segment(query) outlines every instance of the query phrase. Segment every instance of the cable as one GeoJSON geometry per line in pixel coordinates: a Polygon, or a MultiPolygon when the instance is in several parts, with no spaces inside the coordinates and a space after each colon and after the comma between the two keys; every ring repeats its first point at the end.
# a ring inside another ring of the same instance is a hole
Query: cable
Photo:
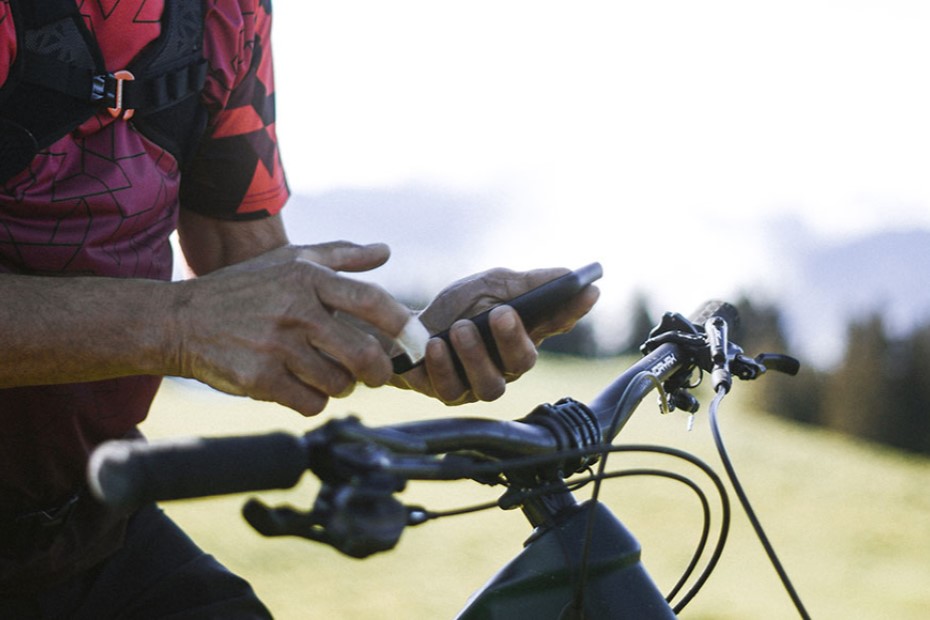
{"type": "MultiPolygon", "coordinates": [[[[622,413],[628,407],[627,402],[632,392],[633,386],[637,384],[640,379],[648,377],[659,389],[664,396],[661,384],[653,374],[647,371],[642,371],[633,377],[626,387],[615,405],[607,431],[603,435],[598,472],[591,498],[593,504],[598,504],[601,485],[606,469],[606,464],[612,439],[616,434],[622,418],[622,413]]],[[[587,588],[588,572],[593,534],[595,510],[591,510],[588,515],[585,529],[584,544],[579,567],[580,577],[576,584],[571,608],[579,617],[583,617],[584,599],[587,588]]]]}
{"type": "MultiPolygon", "coordinates": [[[[718,542],[704,570],[689,590],[672,610],[677,614],[692,600],[706,583],[718,563],[724,549],[728,536],[731,514],[727,492],[721,480],[709,465],[689,453],[668,447],[647,445],[615,446],[605,442],[599,446],[525,457],[508,460],[478,463],[461,463],[456,467],[446,467],[441,477],[460,478],[504,473],[508,469],[535,467],[593,454],[601,454],[598,472],[593,478],[596,486],[592,494],[592,502],[598,502],[600,482],[609,476],[605,473],[607,456],[613,452],[630,451],[651,452],[673,456],[689,462],[701,469],[711,480],[717,489],[721,502],[721,524],[718,542]]],[[[589,518],[586,528],[585,545],[582,556],[582,571],[572,606],[577,612],[582,609],[587,576],[586,567],[589,561],[594,519],[589,518]]],[[[610,437],[621,419],[634,385],[642,379],[648,379],[661,388],[657,378],[646,370],[634,377],[629,383],[615,406],[609,430],[605,437],[610,437]]],[[[392,470],[397,474],[409,476],[411,472],[403,467],[388,467],[384,470],[392,470]]],[[[544,494],[550,490],[545,486],[528,493],[525,497],[544,494]]],[[[475,510],[465,510],[451,514],[463,514],[475,510]]]]}
{"type": "Polygon", "coordinates": [[[811,619],[798,594],[776,554],[739,480],[725,447],[720,433],[717,415],[720,404],[727,393],[725,388],[721,387],[717,391],[709,410],[709,416],[712,434],[719,454],[731,483],[755,532],[801,618],[808,620],[811,619]]]}
{"type": "MultiPolygon", "coordinates": [[[[649,468],[625,470],[606,474],[603,479],[626,477],[645,476],[664,477],[681,483],[690,488],[697,496],[701,504],[703,516],[703,524],[700,538],[690,561],[676,584],[666,596],[666,600],[670,603],[683,587],[694,572],[700,559],[703,555],[710,535],[711,513],[710,505],[706,495],[699,485],[686,476],[670,471],[649,468]]],[[[576,490],[587,484],[590,480],[584,480],[576,485],[570,485],[570,490],[576,490]]]]}
{"type": "MultiPolygon", "coordinates": [[[[623,446],[611,445],[600,449],[601,453],[608,452],[652,453],[683,460],[698,468],[711,480],[719,496],[721,510],[720,525],[716,543],[706,565],[691,587],[672,609],[678,615],[697,595],[715,569],[723,553],[728,536],[731,519],[731,510],[728,495],[721,479],[706,462],[687,452],[666,446],[643,444],[632,444],[623,446]]],[[[680,474],[658,470],[624,470],[599,474],[592,473],[586,478],[566,481],[570,490],[576,490],[592,482],[633,475],[658,475],[681,481],[698,492],[699,497],[707,498],[699,486],[680,474]]],[[[515,463],[540,465],[567,457],[581,456],[573,452],[589,454],[591,450],[567,452],[557,455],[546,455],[539,457],[528,457],[493,463],[472,463],[473,473],[484,475],[508,469],[515,463]]],[[[696,565],[706,548],[706,535],[702,533],[702,540],[683,576],[667,596],[670,603],[693,573],[696,565]]],[[[425,520],[462,514],[500,507],[498,503],[490,502],[460,509],[445,511],[424,511],[425,520]]],[[[565,488],[556,483],[543,485],[525,492],[519,498],[511,498],[511,501],[519,501],[565,488]]],[[[710,519],[705,516],[705,530],[710,528],[710,519]]],[[[589,535],[585,540],[592,540],[589,535]]]]}

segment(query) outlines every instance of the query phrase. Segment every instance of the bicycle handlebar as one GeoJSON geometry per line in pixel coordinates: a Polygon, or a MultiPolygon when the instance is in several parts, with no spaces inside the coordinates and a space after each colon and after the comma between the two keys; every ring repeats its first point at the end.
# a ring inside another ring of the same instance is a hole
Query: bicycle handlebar
{"type": "MultiPolygon", "coordinates": [[[[355,418],[331,421],[301,437],[282,432],[255,436],[171,440],[148,443],[140,440],[106,442],[94,452],[87,467],[90,490],[105,503],[128,510],[148,502],[293,487],[308,469],[323,483],[311,510],[303,513],[287,507],[271,508],[254,499],[243,507],[243,517],[265,536],[297,536],[328,544],[352,557],[361,558],[395,547],[404,528],[444,514],[402,504],[395,496],[411,479],[448,480],[467,478],[508,487],[496,505],[505,509],[519,506],[534,527],[556,532],[585,509],[574,501],[570,486],[578,474],[603,455],[595,481],[605,480],[606,452],[624,448],[610,445],[644,397],[658,387],[669,409],[682,408],[694,413],[699,403],[689,392],[695,368],[709,375],[715,395],[709,414],[711,429],[729,476],[760,540],[803,619],[809,617],[759,524],[735,476],[716,427],[716,407],[732,386],[732,378],[753,379],[770,369],[796,375],[800,362],[784,355],[762,354],[751,360],[728,337],[739,326],[735,307],[710,301],[689,319],[667,312],[642,347],[644,355],[587,405],[568,398],[538,407],[520,420],[504,421],[469,418],[450,418],[368,428],[355,418]]],[[[720,540],[704,572],[674,611],[680,610],[701,587],[720,556],[729,520],[726,493],[716,475],[692,456],[685,460],[700,465],[720,489],[723,513],[720,540]]],[[[581,575],[586,576],[593,521],[586,519],[581,575]]],[[[585,579],[581,579],[573,592],[578,609],[584,609],[585,579]]],[[[559,571],[566,551],[558,544],[559,571]]]]}
{"type": "MultiPolygon", "coordinates": [[[[336,439],[342,442],[364,440],[402,453],[435,455],[453,451],[476,450],[493,457],[545,454],[596,447],[615,437],[641,400],[659,384],[696,363],[694,351],[688,350],[700,337],[698,328],[657,345],[586,406],[569,400],[542,407],[519,421],[502,421],[473,418],[450,418],[406,423],[373,429],[357,425],[336,439]]],[[[141,440],[108,441],[95,451],[87,467],[90,490],[105,503],[126,509],[148,502],[292,487],[310,467],[314,450],[334,438],[319,436],[326,426],[301,437],[282,432],[255,436],[163,440],[149,443],[141,440]]],[[[694,316],[695,320],[704,322],[718,316],[736,322],[735,309],[728,304],[712,302],[702,307],[694,316]]],[[[666,315],[666,320],[690,323],[678,315],[666,315]]]]}
{"type": "Polygon", "coordinates": [[[264,435],[185,439],[147,443],[141,440],[108,441],[93,453],[88,465],[88,484],[93,494],[115,508],[130,509],[153,501],[182,499],[272,489],[281,489],[293,487],[308,469],[307,452],[303,437],[279,432],[264,435]]]}

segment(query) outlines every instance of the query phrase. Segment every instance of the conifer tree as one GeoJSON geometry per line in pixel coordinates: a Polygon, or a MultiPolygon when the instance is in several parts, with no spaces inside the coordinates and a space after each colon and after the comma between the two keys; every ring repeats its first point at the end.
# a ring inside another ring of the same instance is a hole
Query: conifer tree
{"type": "Polygon", "coordinates": [[[861,321],[852,323],[847,332],[847,349],[842,363],[828,379],[824,399],[823,421],[829,427],[851,435],[871,440],[888,443],[893,438],[892,425],[889,419],[889,410],[895,406],[895,387],[889,379],[894,357],[891,343],[881,316],[875,314],[861,321]]]}

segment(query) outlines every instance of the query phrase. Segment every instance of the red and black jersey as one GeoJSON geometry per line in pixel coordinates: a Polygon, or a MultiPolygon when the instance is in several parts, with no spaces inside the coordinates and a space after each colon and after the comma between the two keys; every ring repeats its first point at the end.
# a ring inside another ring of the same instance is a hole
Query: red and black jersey
{"type": "MultiPolygon", "coordinates": [[[[115,118],[103,110],[46,148],[41,149],[28,166],[0,187],[0,278],[3,273],[58,276],[77,275],[169,279],[173,270],[169,236],[176,228],[178,209],[188,209],[210,217],[237,220],[269,216],[281,210],[288,196],[275,136],[273,71],[270,42],[271,0],[205,0],[203,53],[209,67],[201,98],[208,115],[207,127],[196,154],[182,174],[174,156],[141,133],[126,118],[115,118]]],[[[0,389],[0,518],[59,504],[81,486],[88,452],[100,442],[129,433],[145,417],[159,382],[155,377],[132,377],[82,384],[0,389]]],[[[159,36],[166,0],[75,0],[87,27],[93,35],[110,71],[119,71],[159,36]]],[[[0,86],[7,80],[17,56],[17,32],[7,0],[0,0],[0,86]]]]}
{"type": "MultiPolygon", "coordinates": [[[[175,227],[178,206],[221,219],[247,219],[277,213],[287,199],[287,189],[278,154],[274,122],[274,91],[270,44],[270,2],[258,0],[218,0],[206,3],[204,49],[209,71],[201,100],[209,113],[208,127],[197,154],[182,176],[172,155],[134,129],[131,123],[102,111],[40,153],[25,170],[0,187],[0,271],[41,274],[77,273],[110,276],[165,278],[171,273],[168,235],[175,227]]],[[[111,71],[119,70],[159,35],[164,0],[75,0],[111,71]]],[[[7,1],[0,0],[0,85],[5,81],[16,56],[16,32],[7,1]]]]}

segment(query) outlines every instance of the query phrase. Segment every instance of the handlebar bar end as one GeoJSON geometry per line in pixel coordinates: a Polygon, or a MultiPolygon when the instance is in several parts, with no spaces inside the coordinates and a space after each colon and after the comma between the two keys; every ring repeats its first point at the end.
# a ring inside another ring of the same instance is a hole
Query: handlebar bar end
{"type": "Polygon", "coordinates": [[[96,499],[108,505],[119,509],[128,510],[140,504],[142,499],[135,481],[140,477],[136,461],[132,459],[132,449],[131,442],[123,441],[111,441],[102,445],[93,452],[88,463],[87,472],[88,488],[96,499]]]}

